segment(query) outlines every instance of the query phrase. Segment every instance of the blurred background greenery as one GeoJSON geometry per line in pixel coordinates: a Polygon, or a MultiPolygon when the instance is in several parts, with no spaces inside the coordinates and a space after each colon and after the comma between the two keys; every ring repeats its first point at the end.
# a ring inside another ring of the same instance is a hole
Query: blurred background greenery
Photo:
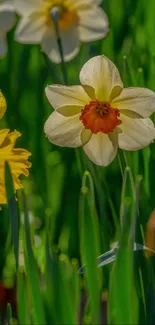
{"type": "MultiPolygon", "coordinates": [[[[44,89],[47,84],[59,83],[63,84],[63,78],[61,74],[61,67],[50,62],[45,58],[39,46],[22,45],[14,41],[14,29],[8,34],[8,44],[9,48],[7,56],[0,61],[0,87],[7,100],[7,111],[0,123],[1,128],[8,127],[12,130],[19,130],[23,135],[18,141],[18,146],[28,149],[32,154],[31,159],[32,165],[29,178],[23,180],[25,191],[25,205],[19,192],[19,210],[20,220],[19,243],[19,269],[17,273],[11,236],[8,206],[2,206],[0,213],[0,282],[7,290],[0,289],[0,304],[7,302],[12,304],[12,312],[8,305],[7,312],[8,321],[11,322],[11,311],[14,317],[19,319],[19,324],[93,324],[106,323],[108,313],[108,324],[154,324],[155,310],[154,300],[155,296],[155,279],[154,256],[147,257],[144,251],[133,252],[133,240],[143,245],[147,234],[147,243],[154,249],[153,236],[154,214],[151,215],[151,228],[147,227],[150,214],[155,205],[155,143],[138,152],[119,152],[119,156],[106,168],[94,166],[80,149],[60,148],[48,142],[43,131],[44,123],[51,112],[51,108],[45,96],[44,89]],[[96,269],[97,256],[110,250],[112,243],[119,241],[120,248],[118,252],[116,262],[96,269]],[[86,263],[86,275],[79,275],[77,271],[80,266],[86,263]],[[125,175],[122,178],[120,164],[125,175]],[[16,292],[18,302],[16,307],[16,292]]],[[[82,66],[90,57],[100,54],[105,54],[115,63],[119,70],[125,86],[143,86],[155,91],[155,18],[155,0],[105,0],[102,6],[107,14],[110,22],[110,31],[105,39],[89,44],[82,44],[80,54],[67,65],[69,84],[79,84],[79,73],[82,66]]]]}

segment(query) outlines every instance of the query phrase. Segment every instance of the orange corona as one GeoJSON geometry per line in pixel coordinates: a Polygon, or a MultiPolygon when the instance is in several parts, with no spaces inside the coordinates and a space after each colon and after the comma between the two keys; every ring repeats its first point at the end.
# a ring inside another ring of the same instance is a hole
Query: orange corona
{"type": "Polygon", "coordinates": [[[122,123],[123,122],[117,118],[120,116],[119,110],[116,108],[112,108],[110,104],[111,103],[99,101],[91,101],[89,104],[85,105],[84,109],[82,109],[80,117],[80,119],[87,130],[88,129],[89,129],[95,134],[99,132],[102,132],[106,134],[113,132],[113,131],[116,127],[122,123]]]}
{"type": "Polygon", "coordinates": [[[58,21],[59,29],[63,31],[70,29],[72,26],[77,25],[79,20],[78,17],[77,13],[74,11],[69,10],[69,6],[68,6],[66,1],[61,1],[63,0],[58,1],[54,0],[56,1],[49,1],[48,5],[46,6],[45,13],[46,19],[45,23],[50,27],[53,27],[53,23],[51,18],[51,14],[52,8],[57,7],[59,10],[59,17],[58,21]]]}

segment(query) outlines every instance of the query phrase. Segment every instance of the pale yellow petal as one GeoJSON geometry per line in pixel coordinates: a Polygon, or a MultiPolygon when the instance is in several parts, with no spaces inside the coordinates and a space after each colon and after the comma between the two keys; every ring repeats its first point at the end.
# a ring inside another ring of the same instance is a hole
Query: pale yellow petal
{"type": "Polygon", "coordinates": [[[24,16],[25,15],[27,15],[34,11],[41,9],[42,9],[43,5],[43,0],[13,0],[14,2],[14,6],[16,10],[16,12],[24,16]]]}
{"type": "Polygon", "coordinates": [[[114,159],[116,155],[118,146],[117,137],[117,133],[110,137],[109,136],[101,132],[97,134],[93,134],[90,140],[87,144],[83,146],[83,148],[86,154],[93,163],[99,166],[106,166],[110,164],[114,159]]]}
{"type": "MultiPolygon", "coordinates": [[[[69,29],[61,33],[61,39],[63,51],[63,57],[66,62],[70,61],[78,54],[80,47],[80,43],[78,31],[78,28],[74,27],[69,29]]],[[[52,62],[57,63],[61,63],[61,58],[59,49],[57,41],[54,33],[53,30],[48,30],[44,37],[43,37],[41,45],[42,49],[52,62]]]]}
{"type": "Polygon", "coordinates": [[[41,42],[44,34],[45,34],[47,28],[45,24],[44,23],[44,17],[40,16],[41,15],[36,15],[36,13],[33,13],[29,16],[22,17],[18,24],[15,33],[15,37],[16,41],[27,44],[37,44],[41,42]]]}
{"type": "Polygon", "coordinates": [[[84,42],[91,42],[100,39],[104,38],[107,34],[109,30],[109,25],[108,18],[104,11],[101,8],[97,7],[92,7],[91,9],[87,10],[81,10],[79,13],[79,20],[80,18],[79,25],[79,36],[81,41],[84,42]]]}
{"type": "Polygon", "coordinates": [[[111,104],[112,106],[124,111],[125,114],[125,110],[130,110],[139,114],[140,116],[145,117],[149,117],[155,110],[155,92],[152,91],[146,88],[140,88],[137,87],[133,88],[124,88],[119,96],[113,99],[111,104]]]}
{"type": "Polygon", "coordinates": [[[81,10],[79,11],[87,10],[91,8],[93,7],[91,6],[96,6],[101,4],[102,2],[102,0],[75,0],[77,1],[73,0],[70,0],[70,6],[72,10],[79,10],[77,11],[81,10]]]}
{"type": "Polygon", "coordinates": [[[90,102],[90,98],[89,97],[82,86],[68,86],[55,85],[51,86],[47,86],[45,90],[46,95],[49,101],[53,108],[60,111],[60,113],[67,116],[76,114],[81,111],[81,110],[84,106],[90,102]]]}
{"type": "Polygon", "coordinates": [[[83,67],[80,73],[80,80],[82,85],[87,85],[92,87],[95,89],[96,99],[98,100],[105,101],[109,101],[110,99],[111,94],[114,88],[117,89],[117,95],[121,92],[123,85],[118,71],[115,65],[106,57],[102,55],[103,56],[97,56],[87,61],[83,67]]]}
{"type": "Polygon", "coordinates": [[[155,130],[153,122],[148,118],[135,119],[128,117],[123,114],[120,114],[120,119],[122,120],[122,124],[118,126],[122,131],[118,136],[119,142],[119,146],[121,149],[130,150],[137,150],[142,148],[150,144],[155,137],[155,130]]]}
{"type": "Polygon", "coordinates": [[[65,117],[55,111],[51,114],[51,115],[46,122],[44,127],[44,131],[48,138],[50,142],[51,142],[56,145],[64,147],[78,147],[82,145],[81,141],[81,137],[80,137],[82,129],[83,129],[83,125],[80,120],[78,115],[77,115],[70,117],[65,117]]]}

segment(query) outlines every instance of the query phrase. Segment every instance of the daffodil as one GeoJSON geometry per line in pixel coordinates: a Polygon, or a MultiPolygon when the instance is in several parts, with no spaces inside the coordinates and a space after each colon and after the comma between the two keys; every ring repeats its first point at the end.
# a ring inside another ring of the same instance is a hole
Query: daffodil
{"type": "MultiPolygon", "coordinates": [[[[28,157],[31,155],[27,150],[18,148],[14,148],[17,138],[21,136],[20,132],[16,131],[16,130],[12,132],[11,133],[9,129],[1,129],[0,132],[0,204],[5,204],[7,203],[5,186],[5,178],[4,174],[5,174],[4,170],[6,161],[9,163],[12,174],[14,185],[15,190],[19,189],[23,187],[18,178],[22,173],[26,176],[30,175],[27,169],[28,168],[30,168],[31,164],[28,160],[28,157]]],[[[0,117],[1,119],[4,114],[6,109],[6,102],[4,97],[0,91],[0,117]]]]}
{"type": "Polygon", "coordinates": [[[70,147],[77,147],[82,146],[87,156],[96,164],[102,166],[106,166],[112,162],[116,155],[118,147],[127,150],[138,150],[150,144],[155,137],[155,130],[154,125],[149,117],[155,109],[155,93],[149,89],[143,88],[123,88],[123,84],[118,71],[116,67],[109,59],[104,56],[98,56],[89,60],[83,67],[80,73],[80,79],[81,85],[77,86],[67,86],[55,85],[46,87],[46,95],[50,103],[55,110],[48,119],[45,124],[45,132],[49,140],[56,145],[70,147]]]}
{"type": "Polygon", "coordinates": [[[54,63],[60,63],[61,59],[58,47],[54,25],[53,20],[57,14],[58,23],[63,50],[64,60],[69,61],[77,55],[80,47],[80,42],[89,42],[104,38],[108,32],[108,19],[106,15],[99,5],[102,1],[100,0],[26,0],[14,0],[15,6],[18,13],[22,16],[16,31],[16,35],[15,37],[18,42],[32,44],[36,43],[41,45],[42,49],[54,63]]]}
{"type": "Polygon", "coordinates": [[[7,42],[6,37],[7,33],[13,26],[15,22],[15,16],[13,4],[13,0],[0,0],[0,57],[4,56],[6,54],[7,50],[7,42]]]}

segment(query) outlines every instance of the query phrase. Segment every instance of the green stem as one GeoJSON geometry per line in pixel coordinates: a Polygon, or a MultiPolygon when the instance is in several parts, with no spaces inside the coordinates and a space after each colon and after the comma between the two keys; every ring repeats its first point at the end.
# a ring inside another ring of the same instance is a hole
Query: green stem
{"type": "Polygon", "coordinates": [[[62,42],[61,38],[60,33],[58,22],[58,20],[59,16],[55,17],[54,16],[53,14],[53,19],[52,19],[54,24],[56,36],[58,45],[59,51],[61,58],[61,65],[62,73],[64,80],[64,82],[67,86],[68,84],[68,79],[66,65],[64,60],[63,49],[62,42]]]}
{"type": "Polygon", "coordinates": [[[129,167],[128,160],[127,161],[127,156],[124,150],[123,149],[123,154],[126,166],[127,167],[129,167]]]}
{"type": "Polygon", "coordinates": [[[117,156],[120,169],[122,177],[123,179],[123,173],[124,173],[122,164],[120,154],[118,150],[118,155],[117,156]]]}

